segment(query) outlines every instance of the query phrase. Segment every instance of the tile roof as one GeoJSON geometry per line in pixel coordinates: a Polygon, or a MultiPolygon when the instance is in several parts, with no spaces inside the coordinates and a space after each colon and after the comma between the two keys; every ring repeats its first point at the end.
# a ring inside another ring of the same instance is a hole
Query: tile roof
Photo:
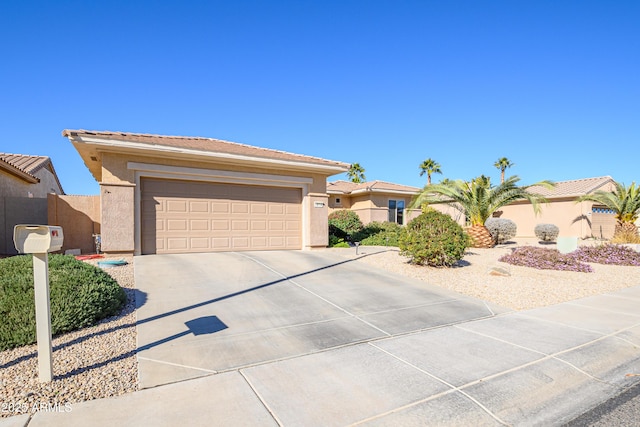
{"type": "Polygon", "coordinates": [[[614,182],[613,178],[609,176],[604,176],[602,177],[597,177],[557,182],[555,188],[551,189],[547,189],[543,187],[536,186],[530,187],[530,191],[540,194],[548,198],[572,197],[576,197],[592,193],[598,190],[608,190],[608,184],[613,184],[614,182]]]}
{"type": "Polygon", "coordinates": [[[217,139],[201,137],[173,136],[135,133],[105,131],[71,130],[63,130],[62,135],[71,139],[75,137],[93,138],[104,140],[132,143],[141,147],[165,147],[203,152],[220,153],[231,155],[243,156],[303,163],[348,169],[349,164],[320,158],[277,150],[264,148],[217,139]]]}
{"type": "Polygon", "coordinates": [[[350,194],[366,192],[377,192],[400,193],[407,193],[416,194],[421,190],[420,188],[376,180],[362,183],[356,183],[340,180],[339,181],[329,182],[327,184],[327,192],[331,194],[350,194]]]}
{"type": "Polygon", "coordinates": [[[51,162],[48,156],[37,156],[14,154],[4,153],[0,153],[0,160],[5,162],[25,173],[30,175],[37,179],[33,174],[51,162]]]}
{"type": "Polygon", "coordinates": [[[27,155],[4,153],[0,153],[0,168],[5,170],[25,180],[34,184],[40,182],[40,180],[35,174],[40,170],[44,168],[48,168],[54,176],[62,194],[65,194],[63,190],[53,166],[51,159],[47,156],[41,156],[27,155]]]}

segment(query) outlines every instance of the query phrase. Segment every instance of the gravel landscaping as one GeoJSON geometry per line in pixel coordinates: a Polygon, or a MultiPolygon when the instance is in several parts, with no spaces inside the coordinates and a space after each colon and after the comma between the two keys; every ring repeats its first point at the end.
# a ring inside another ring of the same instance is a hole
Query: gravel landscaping
{"type": "MultiPolygon", "coordinates": [[[[388,251],[363,257],[359,261],[381,268],[470,296],[492,302],[501,306],[515,310],[526,310],[561,303],[588,296],[606,293],[634,286],[640,285],[640,267],[608,265],[589,263],[594,272],[590,273],[569,271],[539,270],[528,267],[517,266],[497,261],[501,256],[512,252],[514,248],[525,245],[555,248],[554,244],[540,244],[534,239],[518,239],[490,249],[469,248],[459,266],[450,268],[438,268],[412,265],[407,262],[408,258],[399,255],[397,248],[389,248],[388,251]],[[509,274],[503,277],[502,273],[509,274]]],[[[337,251],[345,251],[344,255],[356,253],[354,249],[330,249],[337,251]]],[[[592,245],[596,242],[584,241],[581,245],[592,245]]],[[[359,249],[361,253],[367,253],[367,247],[359,249]]]]}
{"type": "MultiPolygon", "coordinates": [[[[61,411],[72,410],[73,403],[82,401],[119,395],[137,390],[137,376],[134,278],[132,257],[124,257],[130,264],[106,269],[128,293],[128,304],[120,315],[105,319],[95,326],[53,338],[54,382],[41,384],[38,380],[36,345],[0,352],[0,418],[32,412],[58,404],[61,411]]],[[[640,284],[640,267],[591,264],[594,273],[566,271],[539,270],[507,264],[497,260],[521,245],[539,245],[534,239],[509,242],[492,249],[469,249],[459,266],[451,268],[435,268],[412,265],[393,248],[377,253],[367,247],[359,247],[360,254],[366,254],[357,261],[403,275],[516,310],[523,310],[555,304],[592,295],[605,293],[640,284]]],[[[333,248],[328,250],[352,259],[355,255],[355,248],[333,248]]]]}
{"type": "MultiPolygon", "coordinates": [[[[137,362],[135,354],[136,344],[134,282],[132,257],[123,257],[129,263],[125,266],[104,269],[124,288],[128,298],[127,304],[120,315],[104,319],[97,325],[53,338],[53,358],[54,380],[50,383],[40,383],[38,379],[37,345],[31,345],[0,352],[0,417],[6,417],[55,408],[59,411],[72,410],[72,403],[119,395],[137,390],[137,362]]],[[[89,261],[95,265],[97,261],[89,261]]]]}

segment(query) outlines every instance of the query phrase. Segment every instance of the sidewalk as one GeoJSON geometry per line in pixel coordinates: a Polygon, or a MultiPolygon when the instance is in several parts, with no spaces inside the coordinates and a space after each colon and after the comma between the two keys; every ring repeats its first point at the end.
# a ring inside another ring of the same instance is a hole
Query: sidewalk
{"type": "Polygon", "coordinates": [[[149,389],[114,398],[73,404],[68,412],[40,412],[1,420],[0,426],[46,426],[181,425],[303,425],[334,426],[353,425],[546,425],[562,425],[638,382],[640,377],[625,376],[630,373],[640,373],[640,286],[535,310],[500,315],[492,318],[378,339],[317,353],[266,363],[149,389]]]}

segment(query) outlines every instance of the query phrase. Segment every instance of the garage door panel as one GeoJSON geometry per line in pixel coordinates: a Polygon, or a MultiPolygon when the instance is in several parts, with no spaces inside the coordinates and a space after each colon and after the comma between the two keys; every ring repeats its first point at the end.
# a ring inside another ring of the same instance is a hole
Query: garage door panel
{"type": "Polygon", "coordinates": [[[166,203],[166,212],[171,213],[178,213],[182,214],[187,212],[188,211],[187,206],[187,201],[185,200],[168,200],[166,203]]]}
{"type": "Polygon", "coordinates": [[[208,213],[209,211],[210,206],[208,202],[204,200],[202,201],[190,201],[189,204],[189,212],[194,213],[208,213]]]}
{"type": "Polygon", "coordinates": [[[189,230],[187,225],[188,223],[186,219],[170,219],[166,221],[166,230],[169,232],[180,231],[180,232],[189,230]]]}
{"type": "Polygon", "coordinates": [[[274,215],[281,215],[285,213],[285,210],[283,205],[279,204],[271,204],[273,205],[269,205],[269,214],[274,215]]]}
{"type": "Polygon", "coordinates": [[[285,222],[286,230],[291,231],[296,231],[300,230],[300,227],[301,225],[299,221],[287,221],[285,222]]]}
{"type": "Polygon", "coordinates": [[[215,214],[226,214],[230,213],[230,206],[228,202],[214,201],[215,202],[211,202],[211,212],[215,214]]]}
{"type": "Polygon", "coordinates": [[[176,238],[174,237],[168,237],[167,239],[166,237],[167,249],[169,251],[184,250],[188,248],[187,242],[187,238],[185,237],[176,238]]]}
{"type": "Polygon", "coordinates": [[[272,220],[270,221],[269,222],[269,230],[278,231],[284,230],[285,229],[285,225],[284,221],[280,220],[272,220]]]}
{"type": "Polygon", "coordinates": [[[251,223],[251,230],[254,231],[266,231],[267,229],[267,221],[265,220],[252,220],[251,223]]]}
{"type": "Polygon", "coordinates": [[[245,237],[232,237],[231,242],[232,240],[232,249],[235,250],[247,250],[251,249],[249,244],[250,240],[248,236],[243,236],[245,237]]]}
{"type": "Polygon", "coordinates": [[[208,219],[195,219],[189,221],[189,229],[193,231],[209,231],[210,229],[210,223],[208,219]]]}
{"type": "Polygon", "coordinates": [[[285,213],[288,215],[300,215],[301,213],[301,206],[299,205],[286,205],[285,208],[285,213]]]}
{"type": "Polygon", "coordinates": [[[222,238],[213,238],[211,239],[212,245],[212,249],[217,250],[231,250],[230,239],[231,238],[225,237],[222,238]]]}
{"type": "Polygon", "coordinates": [[[142,233],[142,253],[198,252],[235,250],[300,249],[302,240],[301,201],[301,189],[263,187],[242,185],[148,179],[143,179],[141,203],[142,233]]]}
{"type": "Polygon", "coordinates": [[[250,211],[252,215],[263,215],[267,213],[267,203],[251,203],[250,207],[250,211]]]}
{"type": "Polygon", "coordinates": [[[247,220],[233,220],[231,221],[232,231],[245,231],[249,230],[249,221],[247,220]]]}
{"type": "Polygon", "coordinates": [[[230,220],[212,220],[212,230],[220,231],[225,230],[230,230],[230,220]]]}
{"type": "Polygon", "coordinates": [[[206,237],[193,237],[189,240],[190,246],[189,244],[190,248],[195,249],[207,250],[210,249],[210,239],[206,237]]]}
{"type": "Polygon", "coordinates": [[[251,244],[252,248],[256,249],[267,248],[268,246],[268,240],[265,236],[262,236],[258,237],[252,237],[251,240],[251,244]]]}
{"type": "Polygon", "coordinates": [[[249,203],[243,202],[235,202],[231,204],[231,213],[236,214],[248,214],[249,212],[249,203]]]}

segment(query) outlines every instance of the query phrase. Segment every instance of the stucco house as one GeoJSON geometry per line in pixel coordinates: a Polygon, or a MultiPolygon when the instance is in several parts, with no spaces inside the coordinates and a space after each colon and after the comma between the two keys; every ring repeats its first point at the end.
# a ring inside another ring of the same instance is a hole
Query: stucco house
{"type": "Polygon", "coordinates": [[[62,134],[69,139],[100,186],[102,250],[108,253],[131,253],[138,254],[321,248],[328,244],[328,196],[326,186],[327,177],[348,171],[349,164],[341,162],[209,138],[82,130],[64,130],[62,134]]]}
{"type": "Polygon", "coordinates": [[[402,225],[417,215],[419,211],[407,209],[412,199],[420,190],[420,188],[380,181],[373,181],[361,183],[356,183],[341,180],[327,183],[327,192],[329,196],[329,211],[348,209],[356,212],[365,225],[371,222],[395,222],[402,225]]]}
{"type": "Polygon", "coordinates": [[[535,225],[542,223],[550,223],[559,227],[561,236],[575,236],[583,238],[588,238],[592,237],[608,239],[613,236],[616,222],[614,212],[594,202],[588,201],[576,203],[578,197],[600,190],[605,191],[615,191],[615,181],[609,176],[589,178],[557,182],[555,188],[532,187],[531,191],[541,194],[547,198],[549,203],[541,205],[541,213],[536,217],[529,202],[521,201],[506,206],[494,215],[512,220],[518,225],[517,237],[533,237],[535,225]]]}
{"type": "MultiPolygon", "coordinates": [[[[535,215],[530,203],[526,201],[520,201],[504,207],[493,216],[511,219],[517,224],[517,237],[535,237],[534,229],[537,224],[550,223],[559,226],[561,236],[578,236],[583,238],[594,237],[607,239],[613,236],[615,225],[615,213],[605,207],[589,201],[575,203],[578,197],[600,190],[613,191],[615,187],[613,178],[608,176],[558,182],[555,188],[551,190],[541,187],[533,187],[531,190],[544,195],[550,203],[541,204],[541,214],[535,215]]],[[[330,195],[329,210],[348,209],[356,211],[364,224],[374,221],[389,221],[404,224],[419,214],[419,210],[409,210],[408,207],[413,197],[420,192],[420,188],[379,181],[374,181],[357,184],[345,181],[335,181],[327,184],[327,191],[330,195]]],[[[465,225],[465,218],[457,209],[444,205],[432,205],[435,209],[450,215],[461,225],[465,225]]]]}
{"type": "Polygon", "coordinates": [[[35,223],[46,224],[48,220],[47,201],[48,194],[64,194],[63,190],[50,158],[46,156],[25,155],[19,154],[0,153],[0,254],[12,255],[17,253],[13,243],[13,229],[15,225],[23,223],[35,223]]]}
{"type": "Polygon", "coordinates": [[[64,194],[63,190],[50,158],[46,156],[40,156],[4,153],[0,153],[0,194],[4,197],[13,197],[46,198],[48,193],[59,194],[64,194]]]}

